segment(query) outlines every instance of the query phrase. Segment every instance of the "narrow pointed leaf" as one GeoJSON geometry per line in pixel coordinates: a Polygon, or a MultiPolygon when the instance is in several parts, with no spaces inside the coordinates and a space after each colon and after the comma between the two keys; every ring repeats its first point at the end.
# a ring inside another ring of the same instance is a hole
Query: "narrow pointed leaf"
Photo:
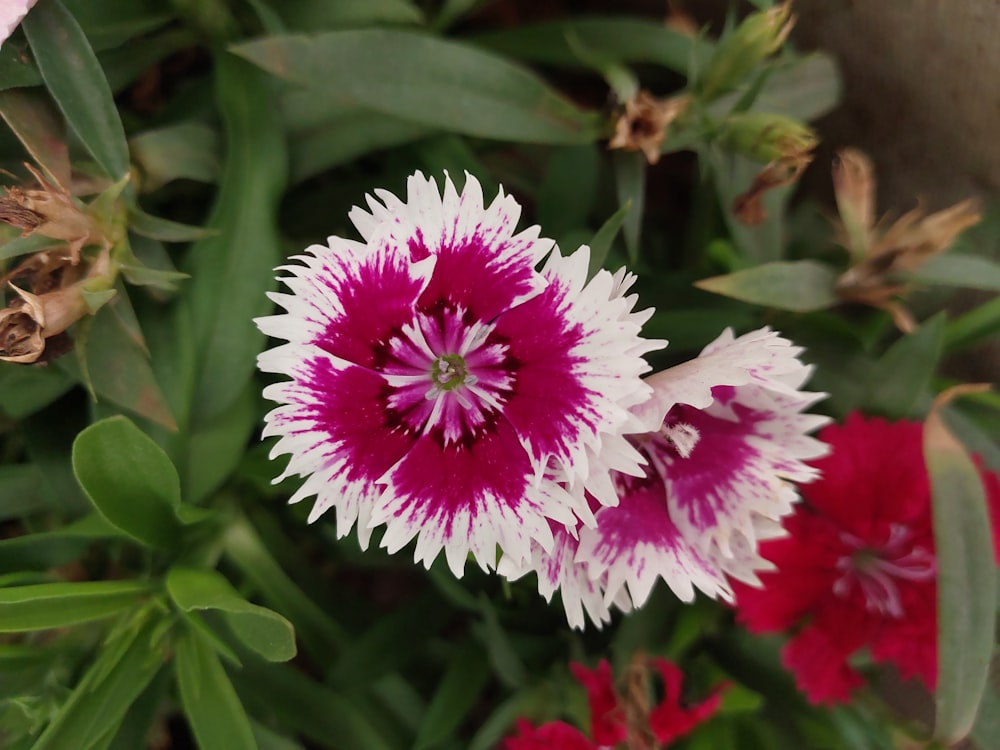
{"type": "Polygon", "coordinates": [[[589,245],[591,252],[590,264],[588,275],[592,276],[602,267],[608,256],[614,240],[622,225],[626,216],[631,209],[631,202],[626,202],[610,217],[604,223],[595,234],[589,245]]]}
{"type": "Polygon", "coordinates": [[[971,731],[987,683],[997,609],[997,572],[984,488],[977,469],[971,458],[945,425],[938,411],[934,408],[925,423],[924,450],[932,488],[935,542],[938,564],[938,684],[936,694],[935,736],[949,743],[959,742],[971,731]]]}
{"type": "Polygon", "coordinates": [[[10,128],[18,137],[34,161],[54,184],[68,191],[70,182],[70,164],[64,124],[50,102],[37,92],[20,90],[0,91],[0,114],[10,128]]]}
{"type": "Polygon", "coordinates": [[[985,257],[951,252],[933,257],[917,269],[911,276],[916,281],[926,283],[992,291],[1000,291],[1000,263],[985,257]]]}
{"type": "Polygon", "coordinates": [[[134,207],[129,213],[129,228],[140,235],[168,242],[189,242],[214,235],[218,232],[211,228],[188,225],[148,214],[134,207]]]}
{"type": "Polygon", "coordinates": [[[246,713],[214,650],[192,630],[182,629],[176,641],[175,667],[184,713],[193,732],[200,750],[230,750],[234,748],[256,750],[257,745],[246,713]]]}
{"type": "Polygon", "coordinates": [[[455,652],[442,679],[435,692],[419,730],[415,744],[415,750],[422,750],[438,746],[466,719],[467,714],[476,702],[490,675],[489,665],[479,645],[470,639],[455,652]]]}
{"type": "Polygon", "coordinates": [[[468,45],[399,29],[366,29],[306,35],[279,36],[237,45],[232,50],[273,74],[308,87],[322,81],[322,91],[334,91],[356,103],[390,115],[468,135],[522,142],[551,143],[580,143],[596,141],[600,134],[600,122],[595,114],[582,111],[537,76],[499,56],[468,45]]]}
{"type": "Polygon", "coordinates": [[[129,157],[124,130],[106,77],[86,37],[74,18],[58,0],[46,0],[39,3],[24,20],[23,27],[46,85],[74,131],[97,162],[114,181],[128,173],[129,157]]]}
{"type": "Polygon", "coordinates": [[[158,620],[154,619],[117,635],[117,642],[106,644],[47,728],[32,746],[32,750],[93,750],[109,740],[120,725],[126,713],[160,669],[167,653],[169,640],[157,636],[158,620]]]}
{"type": "Polygon", "coordinates": [[[925,408],[925,400],[942,355],[944,336],[945,314],[939,314],[922,324],[916,331],[904,336],[890,347],[879,361],[871,377],[866,380],[866,387],[861,406],[867,410],[887,415],[894,418],[918,417],[920,409],[925,408]]]}
{"type": "Polygon", "coordinates": [[[134,605],[150,593],[151,587],[144,582],[132,581],[103,581],[99,582],[47,583],[0,588],[0,632],[18,632],[63,627],[112,616],[134,605]]]}
{"type": "Polygon", "coordinates": [[[472,39],[475,43],[514,57],[538,63],[571,67],[585,67],[569,39],[574,39],[593,53],[618,62],[645,62],[657,64],[683,74],[703,67],[712,53],[713,45],[703,39],[693,38],[662,23],[626,17],[605,16],[564,20],[475,35],[472,39]]]}
{"type": "Polygon", "coordinates": [[[815,260],[768,263],[725,275],[713,277],[695,282],[695,286],[701,289],[755,304],[797,312],[806,312],[827,308],[839,302],[833,290],[838,273],[832,268],[815,260]]]}
{"type": "Polygon", "coordinates": [[[207,226],[216,233],[192,245],[184,269],[193,277],[184,287],[185,299],[190,305],[195,351],[200,354],[190,415],[193,425],[207,424],[238,400],[255,369],[256,355],[264,346],[264,336],[256,328],[251,319],[269,313],[272,304],[265,294],[276,287],[273,268],[282,260],[282,250],[277,225],[277,211],[286,184],[287,170],[286,144],[267,77],[251,65],[227,52],[219,52],[215,63],[216,91],[224,122],[226,154],[215,205],[207,226]]]}

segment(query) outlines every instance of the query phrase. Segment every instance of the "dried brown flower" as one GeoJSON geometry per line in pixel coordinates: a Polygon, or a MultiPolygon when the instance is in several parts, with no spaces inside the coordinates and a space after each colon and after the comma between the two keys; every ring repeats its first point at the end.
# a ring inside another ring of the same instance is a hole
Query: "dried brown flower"
{"type": "Polygon", "coordinates": [[[609,142],[608,148],[642,151],[648,163],[654,164],[660,159],[660,146],[665,138],[669,125],[684,112],[691,99],[685,95],[676,96],[664,100],[658,99],[645,90],[640,90],[637,95],[625,103],[624,110],[616,122],[614,135],[609,142]]]}
{"type": "Polygon", "coordinates": [[[876,182],[870,160],[860,150],[847,148],[840,151],[834,165],[833,176],[840,221],[837,227],[839,241],[851,254],[853,264],[838,280],[836,287],[838,295],[845,300],[869,305],[890,311],[899,329],[909,332],[915,327],[913,319],[902,305],[893,298],[907,290],[908,286],[905,275],[916,270],[932,257],[947,250],[964,230],[978,222],[981,216],[977,199],[968,199],[938,212],[927,214],[919,206],[903,215],[886,228],[887,216],[874,223],[876,182]]]}
{"type": "Polygon", "coordinates": [[[0,310],[0,360],[16,363],[31,363],[49,359],[67,350],[62,334],[77,321],[94,312],[86,299],[87,286],[102,278],[107,279],[109,264],[108,251],[104,250],[81,279],[80,267],[70,265],[67,258],[51,251],[40,253],[26,261],[6,277],[7,283],[16,295],[7,308],[0,310]],[[10,278],[27,281],[35,291],[27,291],[15,285],[10,278]],[[57,351],[53,351],[49,341],[55,339],[57,351]]]}
{"type": "Polygon", "coordinates": [[[22,230],[22,237],[37,233],[53,239],[65,241],[68,245],[73,263],[79,262],[81,248],[87,244],[107,245],[104,234],[92,217],[83,212],[71,196],[60,188],[50,183],[35,169],[26,165],[40,185],[39,189],[6,188],[6,196],[0,198],[0,220],[22,230]]]}
{"type": "Polygon", "coordinates": [[[746,225],[757,226],[767,218],[763,203],[763,198],[767,191],[795,183],[812,160],[812,154],[808,152],[799,152],[772,161],[755,177],[749,189],[734,200],[732,209],[737,219],[746,225]]]}

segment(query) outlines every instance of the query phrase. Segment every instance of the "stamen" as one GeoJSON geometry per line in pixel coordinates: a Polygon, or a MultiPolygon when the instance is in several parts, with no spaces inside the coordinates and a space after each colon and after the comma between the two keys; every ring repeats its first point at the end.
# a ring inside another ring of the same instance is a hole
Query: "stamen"
{"type": "Polygon", "coordinates": [[[854,551],[839,558],[836,564],[837,569],[843,571],[843,575],[834,582],[833,593],[842,598],[848,595],[855,582],[864,596],[867,610],[900,619],[904,614],[898,580],[917,582],[931,580],[937,573],[935,557],[929,551],[921,547],[905,548],[911,537],[911,531],[903,525],[895,524],[890,527],[888,538],[882,545],[873,547],[857,537],[846,532],[841,534],[841,540],[854,551]]]}

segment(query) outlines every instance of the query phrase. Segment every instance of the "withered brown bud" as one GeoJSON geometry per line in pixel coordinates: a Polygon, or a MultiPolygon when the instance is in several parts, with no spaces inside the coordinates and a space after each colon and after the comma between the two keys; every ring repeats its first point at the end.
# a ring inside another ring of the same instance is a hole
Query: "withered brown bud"
{"type": "Polygon", "coordinates": [[[756,175],[749,189],[734,200],[732,209],[738,220],[749,226],[757,226],[768,218],[762,201],[767,191],[792,184],[799,178],[812,159],[811,153],[800,153],[776,160],[768,164],[761,172],[756,175]]]}
{"type": "Polygon", "coordinates": [[[70,195],[48,182],[33,167],[27,166],[42,187],[26,190],[16,187],[7,187],[7,195],[0,200],[0,220],[22,230],[22,238],[36,232],[50,238],[67,242],[73,264],[78,262],[81,248],[88,244],[107,244],[102,231],[92,217],[83,212],[70,195]]]}
{"type": "Polygon", "coordinates": [[[1,221],[21,230],[24,235],[29,234],[45,223],[46,219],[44,215],[29,207],[29,200],[23,191],[16,187],[8,187],[6,196],[0,199],[0,221],[1,221]]]}
{"type": "Polygon", "coordinates": [[[41,357],[45,348],[45,340],[63,332],[71,325],[89,313],[81,285],[75,285],[41,295],[35,295],[11,285],[18,296],[7,309],[0,310],[0,361],[19,363],[33,363],[41,357]]]}
{"type": "Polygon", "coordinates": [[[15,363],[34,363],[40,358],[45,347],[41,324],[37,321],[34,310],[23,304],[16,304],[0,311],[0,360],[15,363]]]}
{"type": "Polygon", "coordinates": [[[917,270],[929,259],[948,250],[962,232],[980,221],[981,211],[977,200],[969,199],[929,215],[919,206],[890,223],[886,218],[875,222],[875,176],[871,163],[863,153],[855,149],[843,149],[838,153],[833,170],[834,184],[840,218],[837,228],[839,242],[850,252],[853,263],[839,278],[836,284],[837,295],[846,301],[870,305],[890,312],[898,328],[904,331],[912,331],[916,323],[904,307],[893,298],[907,291],[909,284],[906,276],[917,270]]]}
{"type": "Polygon", "coordinates": [[[641,150],[649,164],[656,164],[660,157],[660,147],[666,136],[669,127],[686,109],[690,100],[688,96],[678,96],[663,100],[658,99],[642,89],[635,97],[625,103],[624,110],[616,122],[614,135],[607,145],[609,149],[641,150]]]}

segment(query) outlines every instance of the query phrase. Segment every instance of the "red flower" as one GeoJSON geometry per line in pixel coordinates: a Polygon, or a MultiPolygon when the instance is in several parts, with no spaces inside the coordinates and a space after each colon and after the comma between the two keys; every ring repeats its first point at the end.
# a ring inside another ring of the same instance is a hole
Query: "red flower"
{"type": "MultiPolygon", "coordinates": [[[[561,721],[550,722],[535,728],[523,719],[518,721],[518,735],[505,740],[504,750],[605,750],[627,742],[629,738],[624,702],[615,689],[610,663],[602,659],[595,670],[576,664],[570,664],[573,674],[586,690],[591,717],[591,730],[589,738],[577,729],[561,721]]],[[[715,713],[721,704],[722,687],[717,688],[706,700],[686,708],[681,706],[682,671],[674,664],[664,659],[654,658],[650,661],[664,681],[664,698],[660,703],[648,711],[648,725],[657,742],[663,745],[688,733],[715,713]]]]}
{"type": "MultiPolygon", "coordinates": [[[[759,574],[763,589],[734,583],[739,619],[753,632],[771,632],[802,625],[782,651],[783,664],[794,673],[799,686],[813,703],[844,702],[864,678],[847,663],[853,653],[867,646],[874,661],[894,663],[903,677],[919,677],[933,690],[937,679],[937,595],[930,485],[923,457],[922,423],[909,421],[889,422],[852,413],[842,426],[830,425],[819,436],[831,445],[833,452],[813,464],[822,471],[822,479],[802,487],[804,501],[784,523],[789,536],[761,543],[761,555],[775,564],[776,570],[759,574]]],[[[992,517],[1000,513],[1000,481],[995,475],[982,472],[992,517]]],[[[1000,540],[994,523],[994,543],[1000,555],[1000,540]]]]}

